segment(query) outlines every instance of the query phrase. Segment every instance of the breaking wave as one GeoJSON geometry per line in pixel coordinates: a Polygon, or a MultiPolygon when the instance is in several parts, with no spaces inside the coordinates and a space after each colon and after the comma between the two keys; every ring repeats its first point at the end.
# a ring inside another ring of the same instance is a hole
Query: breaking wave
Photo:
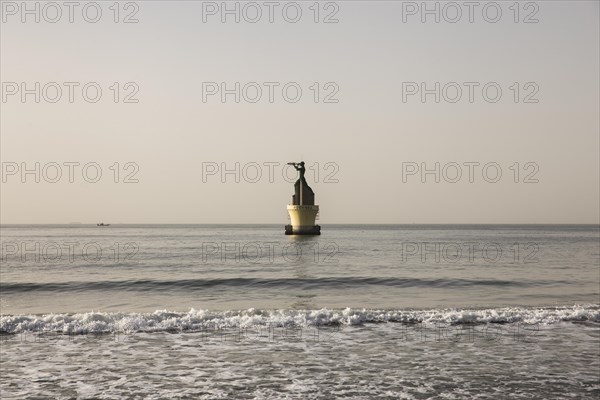
{"type": "Polygon", "coordinates": [[[600,304],[550,307],[516,307],[481,309],[371,310],[365,309],[273,310],[261,310],[255,309],[228,311],[191,310],[187,312],[175,312],[160,310],[150,313],[110,313],[94,312],[70,314],[24,315],[0,315],[0,333],[11,334],[29,332],[52,332],[70,334],[127,332],[191,332],[209,328],[247,327],[271,324],[277,326],[313,326],[346,325],[353,326],[374,323],[445,323],[449,324],[488,323],[508,323],[553,324],[564,322],[588,321],[600,324],[600,304]]]}

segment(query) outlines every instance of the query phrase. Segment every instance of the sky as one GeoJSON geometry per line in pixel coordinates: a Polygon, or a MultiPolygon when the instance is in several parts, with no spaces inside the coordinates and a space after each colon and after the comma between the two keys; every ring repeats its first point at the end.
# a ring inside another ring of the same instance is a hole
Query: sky
{"type": "Polygon", "coordinates": [[[320,224],[337,223],[600,223],[599,1],[475,2],[472,9],[463,2],[418,2],[395,1],[275,2],[223,2],[177,1],[79,2],[71,10],[61,2],[1,2],[0,56],[0,157],[2,164],[0,219],[2,224],[29,223],[287,223],[286,205],[292,200],[294,174],[285,163],[306,161],[308,179],[320,208],[320,224]]]}

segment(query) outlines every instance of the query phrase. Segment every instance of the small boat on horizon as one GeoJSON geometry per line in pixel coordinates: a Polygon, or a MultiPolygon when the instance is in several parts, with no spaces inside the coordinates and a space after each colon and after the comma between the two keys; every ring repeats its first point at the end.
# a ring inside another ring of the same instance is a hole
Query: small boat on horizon
{"type": "Polygon", "coordinates": [[[106,224],[102,222],[101,223],[97,223],[97,226],[101,227],[105,227],[110,226],[110,224],[106,224]]]}

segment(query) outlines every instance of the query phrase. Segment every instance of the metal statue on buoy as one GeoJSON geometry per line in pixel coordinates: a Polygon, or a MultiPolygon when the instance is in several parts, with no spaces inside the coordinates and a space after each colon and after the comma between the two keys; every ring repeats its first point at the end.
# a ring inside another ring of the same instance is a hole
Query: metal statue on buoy
{"type": "Polygon", "coordinates": [[[305,176],[305,163],[302,161],[298,163],[287,163],[293,166],[299,173],[299,178],[294,185],[295,191],[292,197],[292,203],[286,207],[290,217],[291,224],[285,226],[285,235],[320,235],[321,226],[315,224],[319,211],[319,206],[315,204],[315,198],[314,193],[306,181],[305,176]]]}

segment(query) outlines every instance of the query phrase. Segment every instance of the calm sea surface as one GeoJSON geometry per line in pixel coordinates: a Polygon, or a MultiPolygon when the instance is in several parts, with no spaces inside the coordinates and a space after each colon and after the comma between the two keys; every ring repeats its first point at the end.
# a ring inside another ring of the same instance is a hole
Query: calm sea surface
{"type": "Polygon", "coordinates": [[[321,237],[284,236],[282,225],[112,225],[106,228],[86,225],[1,226],[0,306],[1,398],[335,398],[557,398],[597,398],[600,394],[600,229],[595,225],[325,225],[321,237]]]}

